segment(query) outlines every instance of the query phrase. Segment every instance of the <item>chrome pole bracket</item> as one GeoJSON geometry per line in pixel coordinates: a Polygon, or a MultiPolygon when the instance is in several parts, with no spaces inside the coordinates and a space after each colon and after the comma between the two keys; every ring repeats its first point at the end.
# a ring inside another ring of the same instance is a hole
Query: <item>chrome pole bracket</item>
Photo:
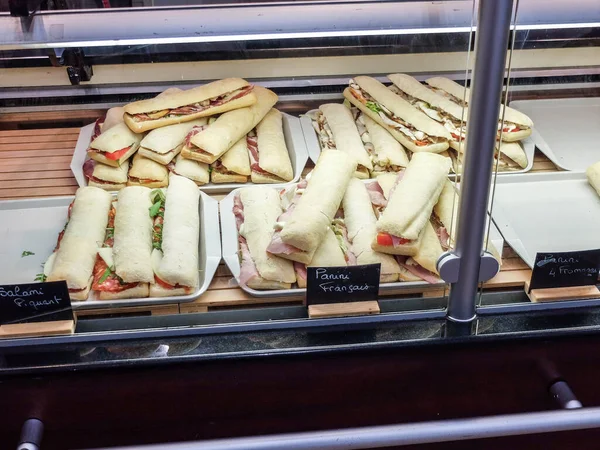
{"type": "MultiPolygon", "coordinates": [[[[457,283],[460,269],[460,256],[459,256],[452,252],[446,252],[438,259],[437,266],[438,273],[440,274],[441,279],[447,283],[457,283]]],[[[500,265],[496,258],[490,253],[485,250],[481,256],[478,281],[483,282],[487,281],[494,277],[500,271],[500,265]]]]}

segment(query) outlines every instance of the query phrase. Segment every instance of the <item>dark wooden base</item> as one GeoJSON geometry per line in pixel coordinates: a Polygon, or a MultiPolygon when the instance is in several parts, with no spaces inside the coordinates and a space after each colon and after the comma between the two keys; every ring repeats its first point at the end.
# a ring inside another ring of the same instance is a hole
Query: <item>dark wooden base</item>
{"type": "MultiPolygon", "coordinates": [[[[546,390],[553,378],[564,377],[586,407],[600,404],[600,390],[597,386],[600,375],[599,337],[580,337],[524,342],[431,346],[400,349],[221,361],[184,363],[150,367],[123,368],[2,378],[0,388],[3,414],[0,423],[0,448],[14,448],[21,424],[27,417],[39,417],[46,425],[43,450],[84,448],[193,440],[447,419],[555,409],[555,405],[546,390]]],[[[595,432],[578,432],[442,445],[418,448],[479,449],[529,449],[535,446],[546,449],[580,449],[597,449],[599,434],[595,432]]]]}

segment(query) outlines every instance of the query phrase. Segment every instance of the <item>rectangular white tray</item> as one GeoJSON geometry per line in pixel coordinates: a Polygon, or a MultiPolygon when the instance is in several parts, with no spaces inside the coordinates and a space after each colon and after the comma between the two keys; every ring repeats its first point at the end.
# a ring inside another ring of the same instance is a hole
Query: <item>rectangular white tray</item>
{"type": "MultiPolygon", "coordinates": [[[[300,119],[309,159],[316,163],[321,152],[321,148],[318,139],[317,134],[312,126],[311,119],[306,115],[302,115],[300,119]]],[[[526,168],[514,171],[499,171],[498,174],[503,175],[524,173],[528,172],[532,169],[534,161],[535,145],[531,138],[527,138],[519,142],[526,155],[528,163],[526,168]]],[[[315,113],[318,110],[310,110],[307,114],[315,113]]],[[[455,177],[455,174],[451,174],[451,177],[455,177]]]]}
{"type": "Polygon", "coordinates": [[[529,174],[497,179],[494,200],[491,211],[492,219],[508,243],[531,268],[534,263],[537,252],[555,252],[588,250],[600,248],[600,235],[598,225],[600,221],[600,198],[587,182],[585,174],[572,172],[556,172],[552,173],[529,174]]]}
{"type": "MultiPolygon", "coordinates": [[[[58,235],[65,225],[68,207],[74,197],[67,196],[36,199],[0,201],[0,235],[3,243],[0,249],[0,285],[34,282],[35,275],[43,271],[42,266],[55,247],[58,235]],[[22,257],[23,251],[33,251],[34,255],[22,257]]],[[[202,192],[199,204],[200,224],[199,261],[200,283],[196,291],[189,295],[159,298],[145,298],[114,300],[94,300],[91,293],[89,299],[84,301],[72,301],[73,309],[114,308],[133,306],[190,302],[201,296],[207,289],[215,273],[221,258],[220,235],[218,213],[218,202],[202,192]]]]}
{"type": "MultiPolygon", "coordinates": [[[[299,119],[286,113],[282,113],[283,119],[283,129],[286,145],[288,149],[293,170],[294,176],[293,180],[289,182],[269,185],[277,187],[296,182],[300,179],[303,170],[308,159],[305,141],[299,119]]],[[[87,159],[87,150],[90,143],[94,128],[94,124],[89,124],[81,129],[70,167],[80,187],[81,186],[87,186],[87,179],[83,173],[83,165],[87,159]]],[[[214,194],[220,194],[227,193],[236,188],[247,186],[254,186],[254,183],[249,182],[247,183],[231,183],[217,184],[209,183],[199,188],[204,192],[214,194]]]]}
{"type": "Polygon", "coordinates": [[[600,160],[600,97],[590,98],[524,100],[510,102],[510,106],[528,115],[535,122],[531,137],[537,147],[559,168],[572,171],[583,171],[592,164],[600,160]]]}
{"type": "MultiPolygon", "coordinates": [[[[219,203],[220,207],[220,212],[222,236],[222,249],[223,259],[231,271],[237,283],[241,289],[253,296],[258,297],[300,297],[305,295],[306,289],[295,288],[283,290],[256,290],[243,285],[239,284],[240,266],[238,251],[238,234],[235,219],[233,212],[234,197],[240,189],[236,189],[229,194],[219,203]]],[[[433,284],[423,281],[416,282],[404,282],[382,283],[380,286],[380,294],[393,291],[412,290],[429,287],[441,287],[446,284],[443,282],[433,284]]],[[[490,232],[492,243],[499,251],[500,255],[503,247],[503,242],[502,237],[496,228],[492,224],[490,232]]],[[[262,186],[255,189],[267,188],[262,186]]]]}

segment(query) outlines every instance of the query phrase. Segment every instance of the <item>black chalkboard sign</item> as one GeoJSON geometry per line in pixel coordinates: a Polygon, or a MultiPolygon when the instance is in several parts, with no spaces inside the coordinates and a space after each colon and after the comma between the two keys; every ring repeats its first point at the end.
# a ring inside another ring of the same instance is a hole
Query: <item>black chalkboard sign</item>
{"type": "Polygon", "coordinates": [[[530,283],[530,289],[566,287],[593,285],[597,283],[600,266],[600,250],[595,250],[553,253],[537,253],[530,283]]]}
{"type": "Polygon", "coordinates": [[[67,285],[65,281],[50,282],[0,286],[0,325],[36,322],[43,322],[74,319],[67,285]]]}
{"type": "Polygon", "coordinates": [[[307,305],[339,303],[377,300],[378,296],[381,264],[364,265],[335,267],[307,267],[307,290],[306,301],[307,305]]]}

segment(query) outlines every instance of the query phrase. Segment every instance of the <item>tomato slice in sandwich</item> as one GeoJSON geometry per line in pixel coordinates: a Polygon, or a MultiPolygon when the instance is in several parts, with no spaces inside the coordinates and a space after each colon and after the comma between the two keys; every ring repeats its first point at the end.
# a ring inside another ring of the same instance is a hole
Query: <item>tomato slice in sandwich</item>
{"type": "Polygon", "coordinates": [[[387,246],[391,246],[393,245],[393,241],[392,236],[386,233],[378,233],[377,236],[377,241],[378,245],[387,246]]]}
{"type": "Polygon", "coordinates": [[[155,275],[155,280],[157,284],[166,289],[172,289],[176,286],[167,283],[155,275]]]}
{"type": "Polygon", "coordinates": [[[379,245],[386,246],[393,246],[395,245],[394,240],[396,240],[396,245],[403,245],[410,242],[410,240],[409,239],[399,238],[394,239],[390,234],[386,233],[381,233],[381,232],[377,234],[377,242],[379,245]]]}
{"type": "Polygon", "coordinates": [[[104,154],[107,159],[114,160],[118,160],[122,157],[128,152],[131,147],[132,146],[129,146],[111,153],[104,153],[104,154]]]}

